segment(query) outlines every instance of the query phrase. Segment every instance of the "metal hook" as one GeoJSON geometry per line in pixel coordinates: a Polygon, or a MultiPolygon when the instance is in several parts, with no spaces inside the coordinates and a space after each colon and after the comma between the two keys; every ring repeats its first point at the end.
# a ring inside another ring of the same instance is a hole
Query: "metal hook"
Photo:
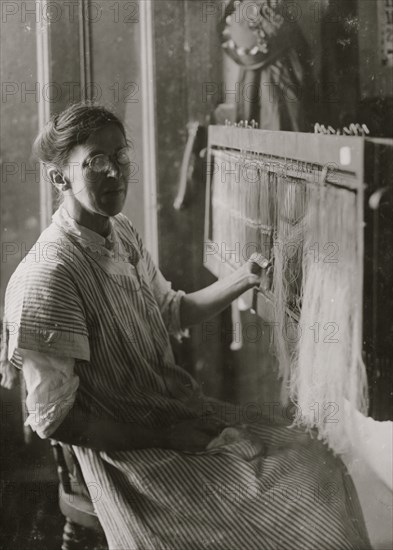
{"type": "Polygon", "coordinates": [[[370,134],[370,130],[368,128],[366,124],[362,124],[362,128],[365,134],[368,135],[370,134]]]}

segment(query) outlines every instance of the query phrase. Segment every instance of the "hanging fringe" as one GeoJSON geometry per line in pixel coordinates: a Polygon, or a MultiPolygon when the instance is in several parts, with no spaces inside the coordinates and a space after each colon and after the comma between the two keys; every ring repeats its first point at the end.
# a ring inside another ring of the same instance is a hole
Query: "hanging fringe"
{"type": "Polygon", "coordinates": [[[349,431],[353,429],[351,416],[343,411],[346,399],[353,409],[366,414],[368,406],[366,369],[361,356],[361,297],[357,291],[359,257],[356,195],[348,190],[322,186],[313,186],[310,193],[305,228],[302,268],[303,278],[301,293],[302,304],[299,322],[300,336],[291,365],[290,380],[290,396],[298,405],[297,424],[318,428],[319,436],[330,444],[337,453],[345,450],[349,431]]]}
{"type": "Polygon", "coordinates": [[[281,393],[281,400],[283,405],[288,404],[290,393],[289,389],[291,365],[296,351],[298,329],[295,320],[299,312],[300,305],[299,300],[302,276],[301,263],[304,235],[304,219],[307,203],[308,189],[304,181],[287,178],[285,175],[275,174],[275,192],[274,201],[276,205],[275,216],[274,259],[273,285],[275,322],[274,329],[274,336],[275,350],[279,367],[279,374],[282,380],[281,393]],[[289,310],[293,313],[294,317],[288,315],[289,310]]]}

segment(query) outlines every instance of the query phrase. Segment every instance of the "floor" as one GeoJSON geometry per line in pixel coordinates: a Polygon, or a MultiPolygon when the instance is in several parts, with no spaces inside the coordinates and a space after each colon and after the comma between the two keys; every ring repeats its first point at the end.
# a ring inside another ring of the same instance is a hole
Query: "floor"
{"type": "MultiPolygon", "coordinates": [[[[2,515],[3,527],[0,532],[0,548],[6,550],[60,550],[62,543],[62,538],[64,523],[64,518],[61,514],[58,507],[58,483],[38,481],[25,482],[19,483],[9,482],[4,485],[2,499],[3,509],[2,515]]],[[[78,550],[107,550],[107,545],[93,542],[94,534],[89,530],[83,530],[85,542],[78,546],[78,550]]]]}
{"type": "Polygon", "coordinates": [[[375,475],[362,460],[353,455],[346,455],[343,459],[351,475],[356,487],[362,508],[370,540],[373,546],[373,550],[393,550],[393,494],[375,475]]]}

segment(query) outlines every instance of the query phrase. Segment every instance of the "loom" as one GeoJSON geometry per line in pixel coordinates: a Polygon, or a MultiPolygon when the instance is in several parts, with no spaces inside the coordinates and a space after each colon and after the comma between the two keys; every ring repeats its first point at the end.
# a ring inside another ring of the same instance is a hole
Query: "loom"
{"type": "Polygon", "coordinates": [[[274,330],[273,352],[277,359],[282,386],[282,403],[294,402],[298,411],[293,422],[310,429],[317,428],[319,436],[339,452],[344,449],[347,430],[351,429],[351,416],[343,413],[349,402],[352,408],[382,421],[391,418],[389,407],[392,377],[393,279],[392,163],[393,141],[360,137],[265,131],[248,127],[210,126],[208,142],[204,265],[219,279],[249,259],[254,251],[262,253],[273,265],[271,286],[256,290],[254,297],[244,296],[242,302],[256,311],[274,330]]]}

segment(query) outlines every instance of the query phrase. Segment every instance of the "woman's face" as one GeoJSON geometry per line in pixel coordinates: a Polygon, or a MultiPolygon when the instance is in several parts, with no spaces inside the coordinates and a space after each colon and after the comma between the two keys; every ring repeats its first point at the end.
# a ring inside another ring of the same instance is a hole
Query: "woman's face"
{"type": "Polygon", "coordinates": [[[127,146],[125,137],[119,127],[113,123],[92,134],[84,144],[76,146],[69,155],[68,162],[63,171],[69,183],[69,187],[65,192],[68,201],[76,202],[75,206],[105,216],[114,216],[120,212],[124,205],[128,188],[128,182],[130,171],[130,164],[127,160],[127,146]]]}

